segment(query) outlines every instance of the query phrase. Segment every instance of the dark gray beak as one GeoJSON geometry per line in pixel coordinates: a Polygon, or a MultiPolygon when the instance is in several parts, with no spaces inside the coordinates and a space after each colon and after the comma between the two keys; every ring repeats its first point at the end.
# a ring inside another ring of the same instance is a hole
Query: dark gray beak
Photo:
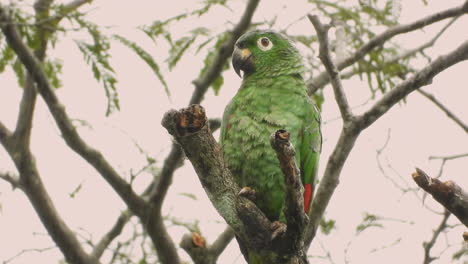
{"type": "Polygon", "coordinates": [[[240,72],[241,70],[244,72],[244,76],[248,73],[252,72],[254,70],[251,51],[249,49],[245,48],[242,49],[235,46],[234,49],[232,56],[232,64],[235,71],[238,76],[242,78],[242,76],[240,72]]]}

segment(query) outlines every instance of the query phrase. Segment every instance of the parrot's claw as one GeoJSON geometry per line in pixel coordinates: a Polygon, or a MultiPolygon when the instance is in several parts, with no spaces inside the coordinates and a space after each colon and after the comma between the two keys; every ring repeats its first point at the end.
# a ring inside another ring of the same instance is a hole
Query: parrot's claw
{"type": "Polygon", "coordinates": [[[252,201],[254,201],[256,198],[256,194],[255,190],[249,187],[243,187],[238,194],[239,196],[244,197],[252,201]]]}
{"type": "Polygon", "coordinates": [[[283,235],[286,233],[287,225],[284,223],[278,221],[274,221],[271,225],[272,235],[271,240],[275,240],[274,239],[283,235]]]}

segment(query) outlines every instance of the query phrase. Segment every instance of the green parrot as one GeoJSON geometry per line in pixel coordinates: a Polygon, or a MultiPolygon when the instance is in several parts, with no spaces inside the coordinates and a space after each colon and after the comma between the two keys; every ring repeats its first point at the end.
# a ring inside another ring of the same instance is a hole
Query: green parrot
{"type": "Polygon", "coordinates": [[[231,171],[240,187],[249,187],[255,190],[255,203],[271,221],[285,221],[282,214],[285,198],[284,177],[282,173],[275,153],[270,144],[270,135],[279,129],[284,129],[291,133],[290,139],[296,150],[296,162],[300,168],[302,182],[304,186],[304,211],[308,212],[313,194],[322,142],[320,127],[320,114],[317,108],[307,94],[307,89],[302,74],[304,70],[303,59],[298,51],[286,37],[276,32],[268,30],[256,30],[245,33],[237,40],[232,57],[232,62],[234,69],[238,75],[243,71],[243,80],[240,88],[224,111],[220,140],[224,156],[231,171]]]}

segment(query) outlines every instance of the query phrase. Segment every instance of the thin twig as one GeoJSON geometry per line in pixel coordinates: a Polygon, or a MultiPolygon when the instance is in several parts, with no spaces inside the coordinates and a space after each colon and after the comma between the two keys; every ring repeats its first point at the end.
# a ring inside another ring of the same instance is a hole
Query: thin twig
{"type": "Polygon", "coordinates": [[[448,210],[445,210],[443,217],[441,221],[441,222],[437,228],[433,233],[431,238],[430,241],[426,242],[423,243],[424,253],[424,257],[423,264],[428,264],[437,259],[436,257],[432,257],[430,253],[438,238],[441,233],[448,227],[447,224],[448,219],[451,214],[448,210]]]}
{"type": "Polygon", "coordinates": [[[416,90],[426,98],[433,103],[440,109],[452,120],[458,125],[466,132],[464,133],[468,133],[468,125],[466,124],[453,113],[437,99],[436,100],[435,96],[421,89],[416,90]]]}

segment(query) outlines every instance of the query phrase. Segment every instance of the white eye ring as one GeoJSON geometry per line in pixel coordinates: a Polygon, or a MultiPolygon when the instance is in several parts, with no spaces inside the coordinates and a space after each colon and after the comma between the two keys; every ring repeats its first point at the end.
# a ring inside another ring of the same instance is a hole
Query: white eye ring
{"type": "Polygon", "coordinates": [[[260,37],[257,42],[257,46],[263,51],[265,51],[269,50],[273,47],[273,43],[266,37],[260,37]]]}

